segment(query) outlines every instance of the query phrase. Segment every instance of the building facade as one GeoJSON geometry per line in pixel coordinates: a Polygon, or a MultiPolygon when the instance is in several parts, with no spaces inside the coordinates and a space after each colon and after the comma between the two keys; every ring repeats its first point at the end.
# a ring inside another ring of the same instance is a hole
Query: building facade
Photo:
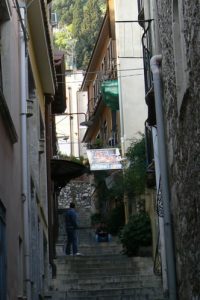
{"type": "Polygon", "coordinates": [[[144,98],[143,64],[143,56],[141,42],[143,32],[137,21],[138,19],[138,9],[136,1],[126,1],[126,5],[124,5],[124,1],[118,0],[113,1],[109,1],[111,8],[114,4],[114,13],[115,31],[116,41],[117,63],[119,90],[120,119],[121,127],[121,144],[122,150],[125,154],[133,139],[139,137],[139,133],[144,133],[144,122],[146,119],[147,111],[146,106],[143,100],[144,98]]]}
{"type": "Polygon", "coordinates": [[[85,128],[80,128],[80,123],[85,121],[85,117],[87,104],[87,95],[81,94],[79,92],[82,83],[83,77],[83,71],[74,69],[75,70],[65,70],[66,94],[66,108],[65,113],[60,116],[56,116],[56,128],[58,140],[59,152],[61,155],[65,155],[69,157],[73,157],[78,158],[84,155],[84,149],[81,143],[82,137],[85,131],[85,128]]]}
{"type": "Polygon", "coordinates": [[[46,122],[49,103],[62,101],[64,95],[56,77],[56,73],[51,41],[50,20],[50,1],[11,1],[5,0],[0,3],[0,33],[1,37],[0,84],[0,126],[1,136],[0,159],[2,170],[0,177],[0,242],[1,246],[0,257],[0,299],[43,299],[48,293],[49,284],[48,280],[53,272],[53,246],[52,229],[55,225],[55,210],[51,202],[55,203],[55,191],[49,188],[47,178],[51,178],[51,166],[48,154],[53,146],[53,130],[49,139],[48,131],[51,124],[46,122]],[[50,140],[50,144],[45,142],[50,140]]]}
{"type": "Polygon", "coordinates": [[[200,292],[198,274],[200,263],[198,259],[200,238],[198,229],[199,215],[199,194],[200,196],[199,182],[200,176],[198,170],[200,161],[199,144],[199,140],[200,136],[199,132],[200,109],[199,94],[199,72],[200,68],[199,61],[199,7],[199,2],[181,1],[165,1],[164,5],[158,4],[158,24],[161,48],[162,59],[163,91],[164,92],[166,137],[171,198],[171,209],[173,216],[175,248],[178,294],[180,299],[194,299],[200,297],[200,292]]]}
{"type": "MultiPolygon", "coordinates": [[[[200,117],[199,86],[199,12],[199,1],[191,2],[187,1],[163,1],[162,4],[158,1],[150,1],[148,4],[144,1],[138,1],[139,8],[139,18],[147,20],[152,18],[150,28],[146,32],[146,39],[149,43],[147,49],[150,53],[150,57],[157,55],[157,67],[162,81],[161,88],[161,93],[162,101],[161,106],[163,110],[163,122],[165,139],[163,145],[166,150],[166,161],[168,181],[169,183],[168,196],[172,230],[173,252],[175,264],[174,273],[176,290],[170,290],[170,283],[168,284],[170,296],[174,295],[179,299],[198,299],[200,296],[198,271],[199,269],[199,249],[200,237],[198,229],[199,215],[199,172],[197,171],[199,167],[199,121],[200,117]]],[[[155,95],[156,89],[154,84],[154,89],[146,98],[149,111],[149,122],[153,131],[160,129],[154,118],[150,118],[151,114],[155,109],[153,106],[154,99],[157,104],[158,97],[155,95]]],[[[163,177],[161,153],[159,151],[158,164],[158,168],[156,168],[157,177],[161,178],[161,190],[163,195],[164,188],[162,185],[163,177]]],[[[169,266],[167,261],[168,282],[170,280],[169,271],[169,266]]],[[[150,69],[148,65],[146,71],[147,75],[150,69]]],[[[159,117],[157,112],[156,116],[157,122],[159,117]]],[[[156,134],[157,138],[159,143],[159,134],[156,134]]],[[[151,74],[148,78],[152,80],[151,74]]]]}
{"type": "Polygon", "coordinates": [[[21,191],[22,180],[20,175],[22,170],[21,163],[22,162],[20,140],[21,140],[20,119],[20,68],[19,61],[14,58],[19,56],[19,48],[20,46],[18,34],[18,17],[16,11],[12,9],[10,1],[1,1],[0,8],[0,35],[1,39],[0,64],[0,132],[1,136],[0,157],[1,166],[0,179],[0,243],[1,247],[0,256],[0,298],[4,300],[8,298],[13,299],[18,295],[23,294],[23,207],[21,191]]]}
{"type": "Polygon", "coordinates": [[[88,144],[88,147],[103,147],[116,146],[120,141],[119,105],[118,93],[116,99],[106,102],[105,97],[102,96],[102,84],[117,84],[117,78],[115,38],[110,31],[110,21],[108,11],[106,14],[93,51],[90,62],[81,87],[81,91],[87,92],[88,98],[87,116],[88,126],[83,141],[88,144]]]}

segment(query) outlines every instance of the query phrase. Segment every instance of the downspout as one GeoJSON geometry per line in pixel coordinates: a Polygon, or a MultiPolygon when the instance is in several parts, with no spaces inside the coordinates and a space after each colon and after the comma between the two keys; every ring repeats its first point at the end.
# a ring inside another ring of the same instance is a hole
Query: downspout
{"type": "MultiPolygon", "coordinates": [[[[26,87],[27,83],[26,76],[26,43],[24,33],[21,25],[20,36],[20,52],[21,66],[20,71],[21,79],[20,77],[21,83],[21,134],[22,168],[22,199],[23,203],[24,239],[24,251],[25,273],[25,291],[27,299],[31,299],[31,291],[30,270],[30,251],[29,228],[29,204],[28,181],[28,155],[27,132],[27,110],[26,99],[27,99],[26,95],[27,91],[26,87]]],[[[23,24],[25,24],[25,7],[24,3],[20,3],[20,12],[23,24]]]]}
{"type": "Polygon", "coordinates": [[[156,117],[157,121],[158,141],[158,147],[160,168],[161,178],[161,185],[163,204],[164,222],[165,242],[166,252],[167,272],[168,280],[169,300],[177,300],[176,279],[175,256],[174,249],[173,237],[172,228],[172,224],[170,208],[170,194],[168,173],[167,162],[167,154],[165,140],[164,118],[163,107],[162,80],[161,79],[161,71],[162,55],[156,55],[151,58],[150,64],[153,76],[155,99],[156,117]]]}
{"type": "MultiPolygon", "coordinates": [[[[162,281],[164,293],[167,293],[168,291],[167,272],[165,244],[164,224],[164,220],[163,216],[158,215],[159,224],[159,228],[160,234],[159,233],[160,239],[160,245],[161,259],[162,277],[162,281]]],[[[160,166],[158,154],[158,141],[157,128],[153,127],[152,128],[152,133],[154,153],[155,166],[156,186],[158,195],[160,188],[160,177],[161,179],[160,170],[160,166]]]]}
{"type": "MultiPolygon", "coordinates": [[[[125,144],[124,127],[124,120],[123,103],[122,91],[121,86],[122,86],[121,81],[121,74],[119,70],[118,68],[118,85],[119,99],[120,117],[120,129],[121,147],[121,155],[123,160],[125,157],[125,144]]],[[[128,204],[128,197],[126,191],[124,191],[123,199],[124,205],[125,223],[126,225],[128,222],[129,217],[128,204]]],[[[125,174],[125,170],[123,166],[123,177],[125,174]]],[[[119,67],[120,69],[120,66],[119,67]]]]}

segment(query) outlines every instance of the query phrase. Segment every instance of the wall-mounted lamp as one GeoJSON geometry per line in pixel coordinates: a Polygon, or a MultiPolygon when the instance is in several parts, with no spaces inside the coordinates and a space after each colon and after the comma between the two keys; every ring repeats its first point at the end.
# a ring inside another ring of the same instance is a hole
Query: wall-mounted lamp
{"type": "Polygon", "coordinates": [[[87,121],[87,120],[84,121],[79,124],[82,126],[84,126],[89,127],[93,125],[93,122],[90,120],[87,121]]]}
{"type": "Polygon", "coordinates": [[[66,116],[64,115],[72,117],[74,115],[84,115],[85,121],[81,122],[80,124],[81,126],[85,126],[88,127],[93,125],[93,122],[91,120],[87,120],[87,116],[86,113],[80,112],[76,112],[78,113],[67,113],[55,114],[52,116],[66,116]]]}

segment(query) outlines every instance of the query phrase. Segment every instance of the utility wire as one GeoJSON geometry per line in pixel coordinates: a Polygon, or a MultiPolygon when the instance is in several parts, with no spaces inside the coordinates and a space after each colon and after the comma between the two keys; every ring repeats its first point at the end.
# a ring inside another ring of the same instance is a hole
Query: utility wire
{"type": "MultiPolygon", "coordinates": [[[[69,72],[69,74],[67,72],[66,70],[66,73],[59,73],[55,75],[61,75],[59,76],[63,75],[70,75],[85,74],[83,75],[88,74],[95,74],[104,73],[104,75],[108,75],[103,72],[105,71],[95,71],[85,72],[85,70],[82,74],[82,72],[78,72],[74,71],[75,72],[69,72]]],[[[140,70],[144,70],[144,68],[131,68],[129,69],[125,69],[117,70],[120,72],[129,71],[131,71],[138,70],[136,71],[140,70]]],[[[115,69],[112,71],[118,71],[116,70],[115,69]]]]}
{"type": "MultiPolygon", "coordinates": [[[[135,74],[123,76],[119,76],[118,78],[120,78],[131,77],[145,75],[141,73],[137,73],[139,74],[135,74]]],[[[84,82],[99,82],[97,81],[102,82],[107,80],[97,79],[95,80],[87,80],[84,82]]],[[[80,83],[78,82],[82,83],[82,81],[71,81],[73,82],[69,82],[68,84],[75,83],[80,83]]],[[[68,83],[64,81],[65,82],[61,81],[58,81],[58,83],[68,83]]],[[[110,79],[108,80],[112,80],[114,79],[110,79]]]]}

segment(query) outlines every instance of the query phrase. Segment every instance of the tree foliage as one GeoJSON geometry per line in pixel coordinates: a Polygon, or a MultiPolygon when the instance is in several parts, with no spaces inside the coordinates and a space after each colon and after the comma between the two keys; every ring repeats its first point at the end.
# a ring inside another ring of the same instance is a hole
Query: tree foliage
{"type": "MultiPolygon", "coordinates": [[[[102,21],[102,17],[101,10],[100,10],[98,2],[95,0],[88,0],[84,10],[84,16],[81,28],[81,34],[80,39],[85,46],[84,45],[84,50],[82,53],[82,59],[81,57],[83,67],[86,68],[89,62],[90,57],[95,44],[102,21]]],[[[78,42],[77,45],[77,50],[78,54],[81,54],[81,47],[80,49],[78,42]]],[[[77,59],[77,64],[80,64],[78,60],[77,59]]]]}
{"type": "Polygon", "coordinates": [[[73,9],[75,2],[75,0],[54,0],[53,2],[52,11],[57,13],[59,24],[61,27],[64,26],[71,24],[73,19],[73,9]]]}
{"type": "Polygon", "coordinates": [[[64,50],[68,53],[71,53],[72,48],[74,44],[74,40],[72,34],[72,29],[70,25],[63,26],[61,30],[55,32],[54,35],[54,44],[59,50],[66,49],[64,50]]]}
{"type": "MultiPolygon", "coordinates": [[[[59,22],[59,27],[62,32],[62,38],[56,38],[55,46],[60,49],[73,53],[73,56],[76,56],[76,62],[77,68],[86,69],[99,32],[105,10],[105,0],[54,0],[52,11],[57,13],[59,22]],[[68,29],[71,24],[71,36],[66,29],[67,27],[68,29]]],[[[59,35],[56,32],[55,35],[59,35]]]]}
{"type": "Polygon", "coordinates": [[[128,194],[134,196],[143,194],[144,190],[145,190],[146,180],[146,157],[145,144],[145,140],[143,135],[142,134],[140,139],[136,139],[133,141],[128,149],[126,156],[130,163],[129,167],[126,169],[124,178],[124,182],[125,188],[128,194]]]}

